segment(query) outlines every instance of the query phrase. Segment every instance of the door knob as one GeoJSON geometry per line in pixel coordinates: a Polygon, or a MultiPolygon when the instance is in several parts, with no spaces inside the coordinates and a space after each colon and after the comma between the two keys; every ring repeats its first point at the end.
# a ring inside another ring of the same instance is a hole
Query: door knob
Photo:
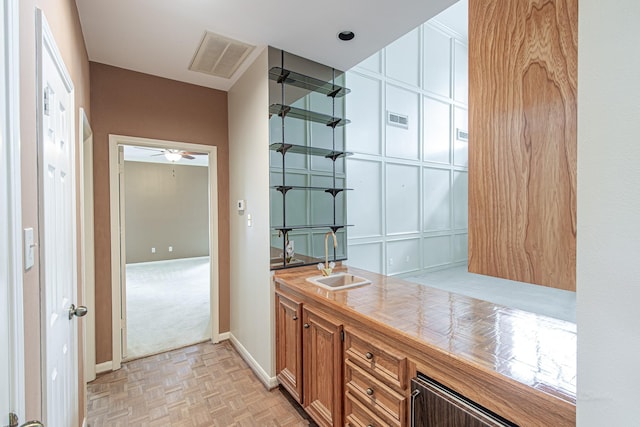
{"type": "Polygon", "coordinates": [[[74,315],[75,316],[78,317],[82,317],[86,315],[88,310],[85,306],[77,306],[76,308],[75,304],[72,304],[69,308],[69,319],[72,319],[74,315]]]}

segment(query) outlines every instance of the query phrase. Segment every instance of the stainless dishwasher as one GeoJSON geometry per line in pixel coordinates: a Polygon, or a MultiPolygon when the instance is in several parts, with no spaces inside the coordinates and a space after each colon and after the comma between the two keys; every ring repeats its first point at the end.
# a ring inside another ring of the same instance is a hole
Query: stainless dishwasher
{"type": "Polygon", "coordinates": [[[411,411],[410,415],[411,427],[502,427],[507,426],[512,427],[517,426],[477,404],[418,372],[417,377],[411,380],[411,411]]]}

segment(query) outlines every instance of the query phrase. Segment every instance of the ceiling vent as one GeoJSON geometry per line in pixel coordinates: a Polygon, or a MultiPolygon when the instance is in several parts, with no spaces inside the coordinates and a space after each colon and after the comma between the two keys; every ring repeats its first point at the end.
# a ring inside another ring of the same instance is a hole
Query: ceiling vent
{"type": "Polygon", "coordinates": [[[206,32],[189,68],[190,70],[204,73],[215,76],[229,79],[235,72],[255,47],[211,32],[206,32]]]}

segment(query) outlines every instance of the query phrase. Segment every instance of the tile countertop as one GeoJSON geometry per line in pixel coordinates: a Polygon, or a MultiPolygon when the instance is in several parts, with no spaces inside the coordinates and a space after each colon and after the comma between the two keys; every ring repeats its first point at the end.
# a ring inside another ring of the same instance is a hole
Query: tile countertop
{"type": "Polygon", "coordinates": [[[576,324],[503,306],[457,294],[350,267],[338,267],[333,272],[348,272],[371,280],[372,284],[338,291],[329,291],[307,282],[305,278],[320,275],[315,266],[276,271],[275,281],[329,307],[357,318],[366,317],[366,321],[391,334],[399,334],[412,341],[418,346],[423,345],[440,351],[469,365],[474,365],[485,371],[491,371],[573,405],[576,400],[576,324]]]}

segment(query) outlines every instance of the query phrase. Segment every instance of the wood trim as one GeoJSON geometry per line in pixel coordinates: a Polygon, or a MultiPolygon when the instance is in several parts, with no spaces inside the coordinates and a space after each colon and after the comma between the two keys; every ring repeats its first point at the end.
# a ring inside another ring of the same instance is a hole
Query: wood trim
{"type": "Polygon", "coordinates": [[[469,270],[477,273],[568,290],[576,291],[577,70],[577,0],[514,1],[504,0],[469,0],[469,116],[470,132],[469,155],[469,270]]]}

